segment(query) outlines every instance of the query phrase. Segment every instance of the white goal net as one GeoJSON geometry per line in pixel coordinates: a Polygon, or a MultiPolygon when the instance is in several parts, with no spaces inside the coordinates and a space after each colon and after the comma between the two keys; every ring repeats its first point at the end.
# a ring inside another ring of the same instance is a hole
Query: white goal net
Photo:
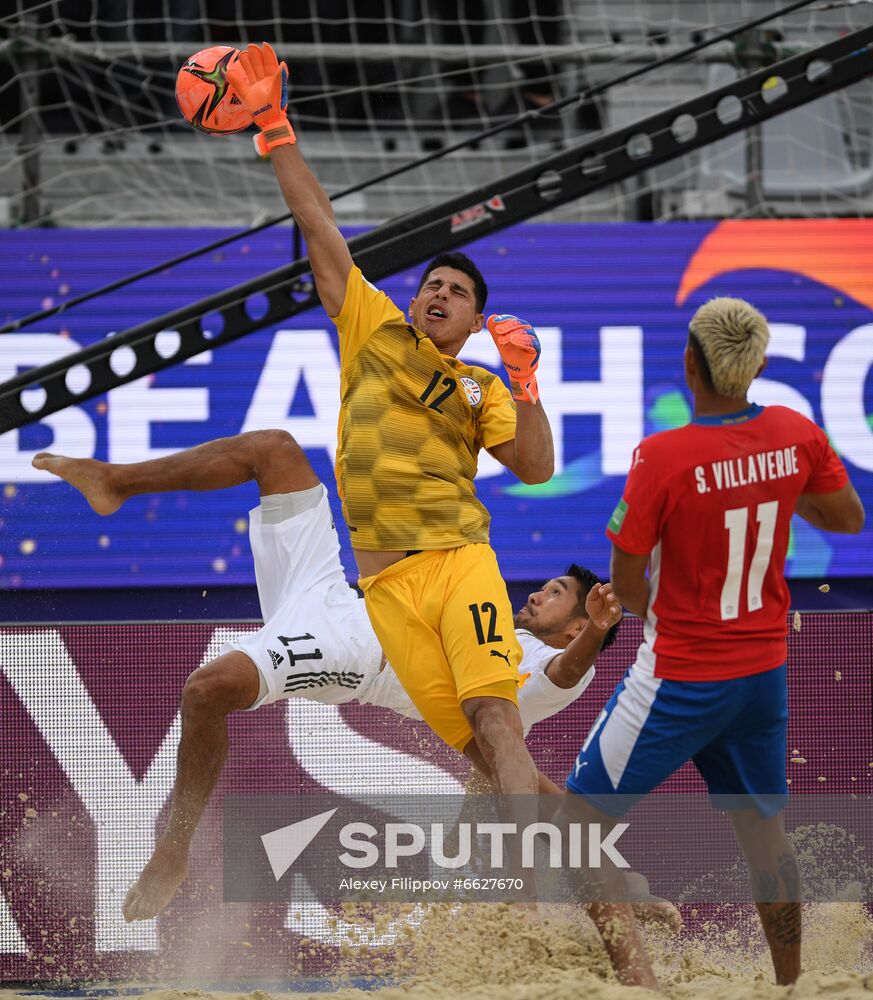
{"type": "MultiPolygon", "coordinates": [[[[758,67],[869,24],[873,16],[871,0],[819,1],[761,27],[755,35],[712,46],[693,58],[644,73],[631,82],[476,141],[480,131],[645,66],[705,38],[780,8],[760,0],[326,0],[282,4],[277,0],[7,0],[0,11],[0,226],[247,226],[283,211],[268,164],[256,160],[248,137],[215,138],[197,134],[181,120],[173,95],[175,75],[184,58],[206,45],[270,40],[292,69],[291,115],[308,157],[328,189],[334,193],[464,139],[466,147],[344,198],[335,206],[342,222],[372,224],[456,194],[546,157],[550,152],[681,102],[758,67]]],[[[553,211],[550,218],[608,220],[777,215],[860,215],[873,208],[873,85],[868,80],[746,132],[553,211]]]]}

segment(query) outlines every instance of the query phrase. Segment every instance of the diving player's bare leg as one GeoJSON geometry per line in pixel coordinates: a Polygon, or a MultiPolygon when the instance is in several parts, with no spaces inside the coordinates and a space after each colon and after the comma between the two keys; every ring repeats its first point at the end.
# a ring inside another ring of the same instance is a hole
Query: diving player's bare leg
{"type": "Polygon", "coordinates": [[[140,463],[118,464],[55,455],[45,452],[37,454],[32,461],[33,466],[55,474],[80,491],[97,514],[107,515],[116,511],[126,500],[135,495],[185,490],[206,491],[226,488],[255,480],[264,495],[299,491],[317,486],[320,482],[294,439],[282,430],[264,430],[216,440],[169,456],[140,463]]]}
{"type": "Polygon", "coordinates": [[[158,839],[150,859],[126,895],[122,909],[126,921],[150,919],[166,907],[187,875],[190,846],[205,807],[215,787],[225,762],[228,743],[226,717],[231,711],[248,708],[259,695],[260,676],[252,660],[239,650],[223,655],[191,674],[184,687],[181,700],[182,733],[177,755],[177,768],[167,829],[158,839]]]}
{"type": "MultiPolygon", "coordinates": [[[[177,770],[168,825],[145,868],[126,896],[122,909],[127,920],[150,919],[165,907],[187,875],[188,854],[194,833],[224,765],[227,751],[227,714],[251,706],[260,693],[260,676],[252,660],[240,651],[225,654],[190,675],[181,696],[182,733],[177,759],[177,770]]],[[[41,453],[32,463],[57,475],[81,491],[96,512],[111,513],[132,495],[180,490],[216,490],[255,480],[261,496],[298,492],[316,487],[320,482],[294,439],[284,431],[268,430],[221,439],[163,458],[125,466],[41,453]]]]}

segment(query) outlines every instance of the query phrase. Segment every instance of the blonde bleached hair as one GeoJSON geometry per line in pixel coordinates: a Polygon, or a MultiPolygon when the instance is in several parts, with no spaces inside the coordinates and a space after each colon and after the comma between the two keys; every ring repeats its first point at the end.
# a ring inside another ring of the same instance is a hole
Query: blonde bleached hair
{"type": "Polygon", "coordinates": [[[721,297],[712,299],[699,308],[690,321],[689,332],[696,341],[707,363],[713,387],[718,394],[729,397],[744,397],[764,361],[770,334],[765,317],[747,302],[737,298],[721,297]]]}

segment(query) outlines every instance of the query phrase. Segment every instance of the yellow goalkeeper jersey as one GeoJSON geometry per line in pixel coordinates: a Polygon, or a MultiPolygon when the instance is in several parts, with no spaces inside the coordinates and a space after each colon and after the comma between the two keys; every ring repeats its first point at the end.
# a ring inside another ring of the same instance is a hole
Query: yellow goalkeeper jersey
{"type": "Polygon", "coordinates": [[[435,550],[488,541],[490,514],[476,496],[474,481],[480,448],[490,448],[516,437],[515,403],[501,379],[487,370],[442,354],[428,338],[408,323],[403,313],[386,295],[366,281],[357,266],[352,268],[341,313],[333,319],[340,335],[341,389],[336,476],[352,544],[363,550],[435,550]]]}

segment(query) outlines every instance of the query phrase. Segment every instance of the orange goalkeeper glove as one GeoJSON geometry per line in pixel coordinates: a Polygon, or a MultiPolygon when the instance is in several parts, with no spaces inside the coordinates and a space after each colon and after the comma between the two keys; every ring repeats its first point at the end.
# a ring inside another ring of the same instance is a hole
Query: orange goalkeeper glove
{"type": "Polygon", "coordinates": [[[539,400],[538,386],[535,373],[541,352],[541,346],[535,331],[529,324],[513,315],[502,314],[490,316],[487,321],[487,327],[496,344],[509,378],[512,395],[516,400],[535,403],[539,400]]]}
{"type": "Polygon", "coordinates": [[[247,108],[260,131],[255,138],[255,146],[260,155],[265,156],[276,146],[296,143],[296,138],[287,116],[288,70],[285,62],[279,62],[273,48],[266,42],[259,46],[253,43],[240,53],[238,61],[227,70],[227,79],[247,108]]]}

